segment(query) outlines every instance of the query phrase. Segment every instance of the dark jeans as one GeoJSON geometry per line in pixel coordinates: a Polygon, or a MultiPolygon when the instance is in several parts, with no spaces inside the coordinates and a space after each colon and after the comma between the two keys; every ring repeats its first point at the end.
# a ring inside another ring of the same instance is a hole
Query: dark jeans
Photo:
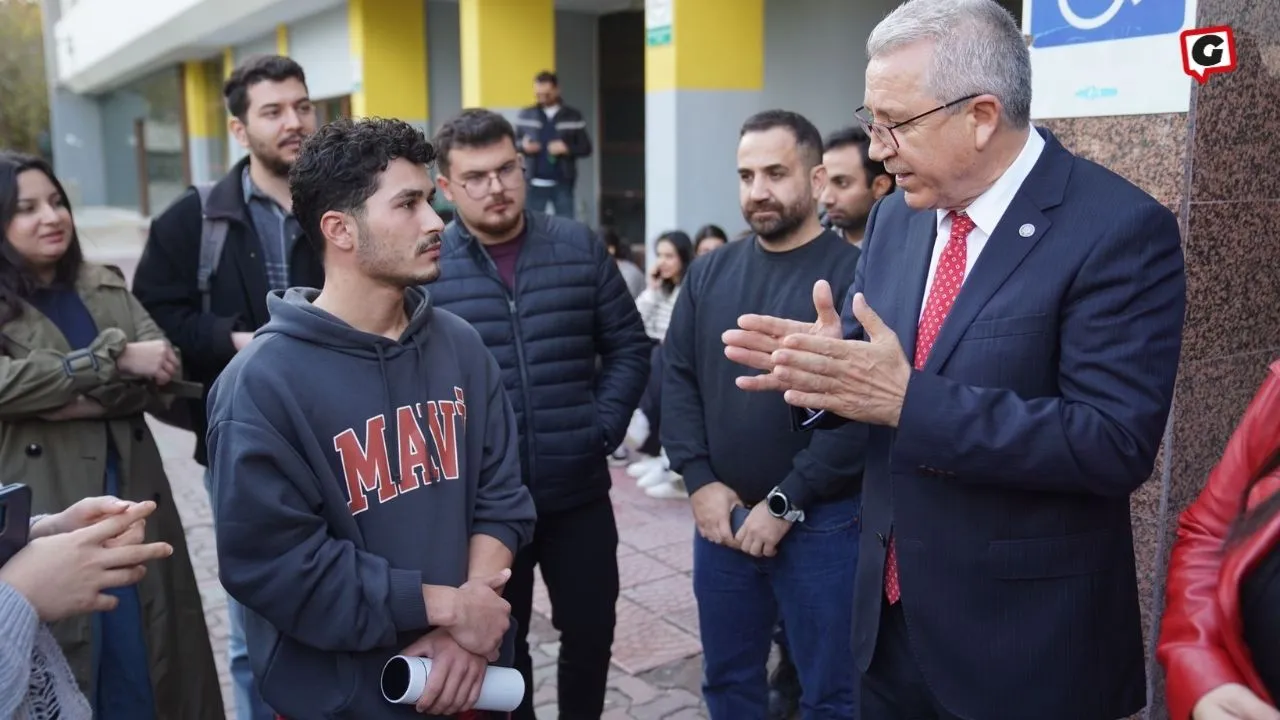
{"type": "Polygon", "coordinates": [[[780,616],[785,623],[787,643],[801,683],[801,716],[806,720],[848,720],[857,718],[857,688],[852,642],[852,600],[860,527],[860,503],[856,498],[815,505],[806,511],[806,520],[795,523],[781,543],[777,557],[758,559],[694,536],[694,590],[698,608],[704,654],[704,695],[711,720],[754,720],[765,717],[768,705],[767,663],[774,631],[780,616]]]}
{"type": "Polygon", "coordinates": [[[886,600],[882,604],[879,630],[872,662],[867,672],[861,678],[861,707],[863,720],[959,720],[958,716],[951,714],[941,706],[926,683],[910,646],[905,618],[901,603],[890,606],[886,600]]]}
{"type": "Polygon", "coordinates": [[[655,342],[651,352],[651,367],[648,384],[640,401],[639,408],[644,414],[649,424],[649,433],[646,440],[639,449],[642,453],[655,457],[661,452],[660,433],[661,396],[663,364],[662,353],[662,344],[655,342]]]}
{"type": "Polygon", "coordinates": [[[536,212],[545,212],[549,203],[553,206],[552,215],[573,219],[575,214],[574,209],[574,189],[572,185],[561,183],[548,187],[534,185],[530,183],[527,187],[527,208],[536,212]]]}
{"type": "Polygon", "coordinates": [[[561,633],[558,666],[558,716],[566,720],[598,720],[603,711],[616,617],[615,605],[619,594],[619,574],[617,558],[618,534],[611,501],[606,497],[580,507],[556,513],[539,514],[532,542],[518,553],[505,593],[519,628],[515,643],[515,666],[525,678],[526,689],[523,703],[512,716],[514,720],[533,720],[533,672],[527,634],[531,618],[535,565],[540,566],[552,607],[552,625],[561,633]]]}

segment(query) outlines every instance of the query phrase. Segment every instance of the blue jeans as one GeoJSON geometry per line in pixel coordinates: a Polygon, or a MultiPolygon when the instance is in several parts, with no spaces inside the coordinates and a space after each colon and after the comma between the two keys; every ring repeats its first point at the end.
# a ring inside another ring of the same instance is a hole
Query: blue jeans
{"type": "Polygon", "coordinates": [[[781,619],[786,628],[786,639],[802,687],[801,716],[806,720],[849,720],[857,717],[857,675],[852,646],[852,600],[860,527],[860,500],[848,499],[814,506],[806,511],[806,520],[795,523],[781,543],[775,558],[754,558],[741,552],[694,537],[694,591],[698,608],[704,656],[703,692],[711,720],[762,720],[766,715],[769,691],[766,667],[776,624],[781,619]]]}
{"type": "Polygon", "coordinates": [[[575,214],[574,209],[574,191],[573,186],[565,183],[558,183],[553,186],[538,186],[531,183],[527,185],[527,205],[530,210],[537,212],[545,212],[548,204],[553,206],[553,215],[573,219],[575,214]]]}
{"type": "MultiPolygon", "coordinates": [[[[250,664],[244,633],[244,608],[228,594],[226,598],[229,626],[228,648],[229,666],[233,681],[233,690],[235,698],[236,720],[274,720],[275,714],[262,699],[256,685],[250,664]]],[[[210,496],[211,508],[213,503],[211,477],[207,469],[204,475],[205,487],[210,496]]]]}

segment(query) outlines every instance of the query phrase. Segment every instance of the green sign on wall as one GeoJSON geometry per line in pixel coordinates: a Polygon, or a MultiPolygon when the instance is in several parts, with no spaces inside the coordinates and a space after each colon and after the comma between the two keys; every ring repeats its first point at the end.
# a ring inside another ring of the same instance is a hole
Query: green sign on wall
{"type": "Polygon", "coordinates": [[[646,0],[646,44],[650,47],[658,47],[668,45],[672,42],[672,3],[676,0],[646,0]]]}

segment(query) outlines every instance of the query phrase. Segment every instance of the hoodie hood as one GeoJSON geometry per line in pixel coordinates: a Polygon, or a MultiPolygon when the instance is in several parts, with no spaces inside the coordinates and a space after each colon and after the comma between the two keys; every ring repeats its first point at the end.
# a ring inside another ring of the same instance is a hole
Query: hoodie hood
{"type": "MultiPolygon", "coordinates": [[[[394,362],[410,362],[418,369],[424,366],[424,347],[428,339],[433,311],[430,295],[422,288],[410,287],[403,294],[408,323],[399,340],[359,330],[337,317],[315,306],[314,302],[321,291],[311,288],[293,288],[268,294],[267,305],[272,319],[257,332],[256,336],[279,334],[378,364],[385,415],[388,420],[383,432],[391,456],[390,473],[395,485],[400,486],[400,447],[389,420],[397,416],[389,367],[394,362]]],[[[424,372],[414,372],[417,397],[428,397],[424,372]]]]}

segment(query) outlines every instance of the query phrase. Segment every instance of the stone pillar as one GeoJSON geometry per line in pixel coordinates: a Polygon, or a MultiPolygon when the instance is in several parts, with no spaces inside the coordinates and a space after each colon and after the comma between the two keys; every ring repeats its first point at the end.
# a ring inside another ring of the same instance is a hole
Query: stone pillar
{"type": "Polygon", "coordinates": [[[731,228],[742,224],[737,193],[736,156],[739,129],[744,120],[759,109],[764,81],[764,0],[650,0],[646,55],[645,162],[646,256],[652,259],[655,236],[668,229],[682,229],[690,233],[709,221],[731,228]]]}
{"type": "Polygon", "coordinates": [[[403,120],[427,133],[429,117],[427,53],[425,27],[425,6],[422,0],[348,0],[350,48],[355,77],[351,99],[351,114],[356,117],[378,116],[403,120]]]}
{"type": "Polygon", "coordinates": [[[1042,121],[1074,152],[1094,160],[1130,179],[1178,214],[1182,228],[1187,278],[1187,311],[1181,361],[1171,415],[1153,477],[1132,499],[1132,513],[1148,655],[1149,705],[1140,718],[1166,720],[1164,675],[1153,654],[1164,604],[1165,575],[1179,515],[1198,496],[1271,361],[1280,356],[1280,286],[1275,279],[1280,263],[1280,144],[1268,140],[1280,126],[1280,116],[1265,109],[1280,107],[1280,85],[1274,81],[1280,66],[1269,47],[1280,34],[1280,6],[1248,0],[1199,0],[1197,27],[1230,25],[1237,41],[1238,68],[1232,73],[1211,76],[1206,85],[1188,82],[1192,94],[1189,113],[1042,121]]]}

